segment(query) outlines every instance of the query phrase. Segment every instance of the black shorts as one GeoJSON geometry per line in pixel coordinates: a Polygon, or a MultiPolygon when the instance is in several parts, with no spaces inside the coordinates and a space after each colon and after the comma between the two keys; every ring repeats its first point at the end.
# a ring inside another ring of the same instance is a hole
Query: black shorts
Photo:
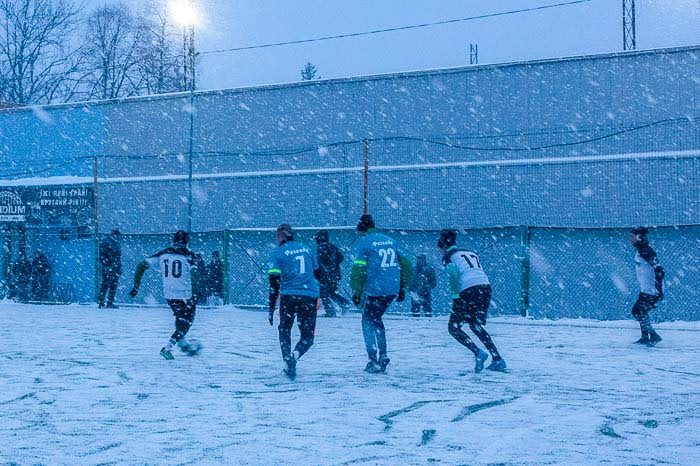
{"type": "Polygon", "coordinates": [[[637,319],[643,315],[648,313],[650,310],[655,308],[659,300],[659,296],[645,293],[640,293],[632,309],[632,315],[637,319]]]}
{"type": "Polygon", "coordinates": [[[168,299],[167,302],[176,318],[180,318],[188,320],[193,321],[196,311],[196,305],[195,301],[191,299],[185,300],[174,300],[168,299]]]}
{"type": "Polygon", "coordinates": [[[477,285],[466,289],[460,292],[459,298],[453,300],[452,313],[461,321],[469,323],[477,323],[481,325],[485,325],[492,292],[490,285],[477,285]]]}

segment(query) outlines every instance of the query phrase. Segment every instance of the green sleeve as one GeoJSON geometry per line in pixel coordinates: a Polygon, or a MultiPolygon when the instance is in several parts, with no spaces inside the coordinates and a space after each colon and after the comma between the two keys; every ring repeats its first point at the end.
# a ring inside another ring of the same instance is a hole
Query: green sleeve
{"type": "Polygon", "coordinates": [[[138,264],[135,272],[134,281],[134,287],[137,291],[139,289],[142,279],[143,276],[145,272],[149,267],[148,263],[146,261],[142,261],[142,262],[138,264]]]}
{"type": "Polygon", "coordinates": [[[358,264],[356,260],[351,271],[350,279],[350,283],[351,289],[354,295],[361,295],[363,291],[366,282],[367,274],[367,269],[366,265],[358,264]]]}
{"type": "Polygon", "coordinates": [[[457,268],[454,264],[448,264],[446,268],[447,273],[449,278],[451,294],[453,299],[459,298],[459,294],[461,290],[461,286],[460,281],[459,272],[457,268]]]}

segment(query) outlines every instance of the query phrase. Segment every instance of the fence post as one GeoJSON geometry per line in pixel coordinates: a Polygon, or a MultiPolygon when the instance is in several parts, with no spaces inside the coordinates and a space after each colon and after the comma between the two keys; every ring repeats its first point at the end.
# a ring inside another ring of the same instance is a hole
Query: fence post
{"type": "Polygon", "coordinates": [[[99,199],[98,192],[98,159],[96,154],[93,159],[93,192],[94,214],[95,242],[94,240],[94,278],[93,289],[94,297],[93,302],[98,302],[99,298],[99,289],[100,285],[99,280],[99,273],[100,269],[99,264],[99,248],[100,244],[99,233],[99,207],[98,203],[99,199]]]}
{"type": "Polygon", "coordinates": [[[369,213],[368,199],[369,193],[369,140],[364,138],[363,142],[364,154],[363,187],[364,185],[363,196],[363,214],[369,213]]]}
{"type": "Polygon", "coordinates": [[[229,255],[230,231],[227,229],[224,230],[223,247],[223,300],[225,305],[230,304],[230,286],[229,263],[229,255]]]}
{"type": "Polygon", "coordinates": [[[521,251],[520,255],[521,265],[521,279],[520,302],[520,312],[523,317],[527,317],[529,312],[530,272],[530,228],[526,226],[521,230],[521,251]]]}

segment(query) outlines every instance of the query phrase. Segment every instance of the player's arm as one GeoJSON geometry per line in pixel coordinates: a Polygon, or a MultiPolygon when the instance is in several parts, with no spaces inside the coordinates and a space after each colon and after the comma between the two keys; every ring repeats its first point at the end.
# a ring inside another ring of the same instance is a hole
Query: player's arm
{"type": "Polygon", "coordinates": [[[658,292],[660,297],[663,297],[663,280],[665,276],[665,272],[663,268],[660,264],[657,256],[654,250],[649,246],[647,246],[640,249],[639,253],[642,258],[647,261],[652,268],[654,272],[655,280],[655,287],[658,292]]]}
{"type": "Polygon", "coordinates": [[[281,264],[274,251],[270,262],[270,266],[268,270],[269,282],[269,304],[268,321],[272,327],[274,320],[274,312],[279,295],[281,286],[281,279],[282,269],[281,264]]]}
{"type": "Polygon", "coordinates": [[[276,305],[277,300],[279,296],[281,283],[281,271],[278,269],[270,269],[268,273],[269,277],[269,306],[268,319],[271,326],[273,325],[274,317],[274,312],[276,305]]]}
{"type": "Polygon", "coordinates": [[[406,287],[410,284],[413,277],[413,267],[411,262],[407,257],[400,253],[399,253],[400,279],[400,286],[399,293],[397,299],[398,302],[402,302],[405,298],[405,291],[406,287]]]}
{"type": "Polygon", "coordinates": [[[149,267],[147,260],[144,260],[137,265],[134,277],[134,284],[132,290],[130,291],[130,295],[133,299],[138,293],[139,288],[144,274],[149,267]]]}
{"type": "Polygon", "coordinates": [[[460,291],[460,280],[459,271],[455,264],[451,263],[446,265],[445,270],[448,276],[449,281],[450,285],[451,295],[452,299],[458,299],[460,291]]]}
{"type": "Polygon", "coordinates": [[[350,276],[350,284],[353,295],[352,300],[355,305],[359,305],[366,281],[367,277],[367,266],[366,257],[363,256],[362,258],[358,258],[354,261],[350,276]]]}

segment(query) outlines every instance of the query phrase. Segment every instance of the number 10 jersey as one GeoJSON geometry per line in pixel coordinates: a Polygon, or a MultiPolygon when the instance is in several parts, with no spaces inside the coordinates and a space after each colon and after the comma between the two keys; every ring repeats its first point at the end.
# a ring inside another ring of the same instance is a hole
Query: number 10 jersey
{"type": "Polygon", "coordinates": [[[195,267],[195,254],[191,251],[184,247],[171,247],[159,252],[152,256],[146,259],[147,264],[160,272],[162,278],[163,292],[166,299],[171,300],[187,300],[192,298],[192,272],[195,267]]]}

